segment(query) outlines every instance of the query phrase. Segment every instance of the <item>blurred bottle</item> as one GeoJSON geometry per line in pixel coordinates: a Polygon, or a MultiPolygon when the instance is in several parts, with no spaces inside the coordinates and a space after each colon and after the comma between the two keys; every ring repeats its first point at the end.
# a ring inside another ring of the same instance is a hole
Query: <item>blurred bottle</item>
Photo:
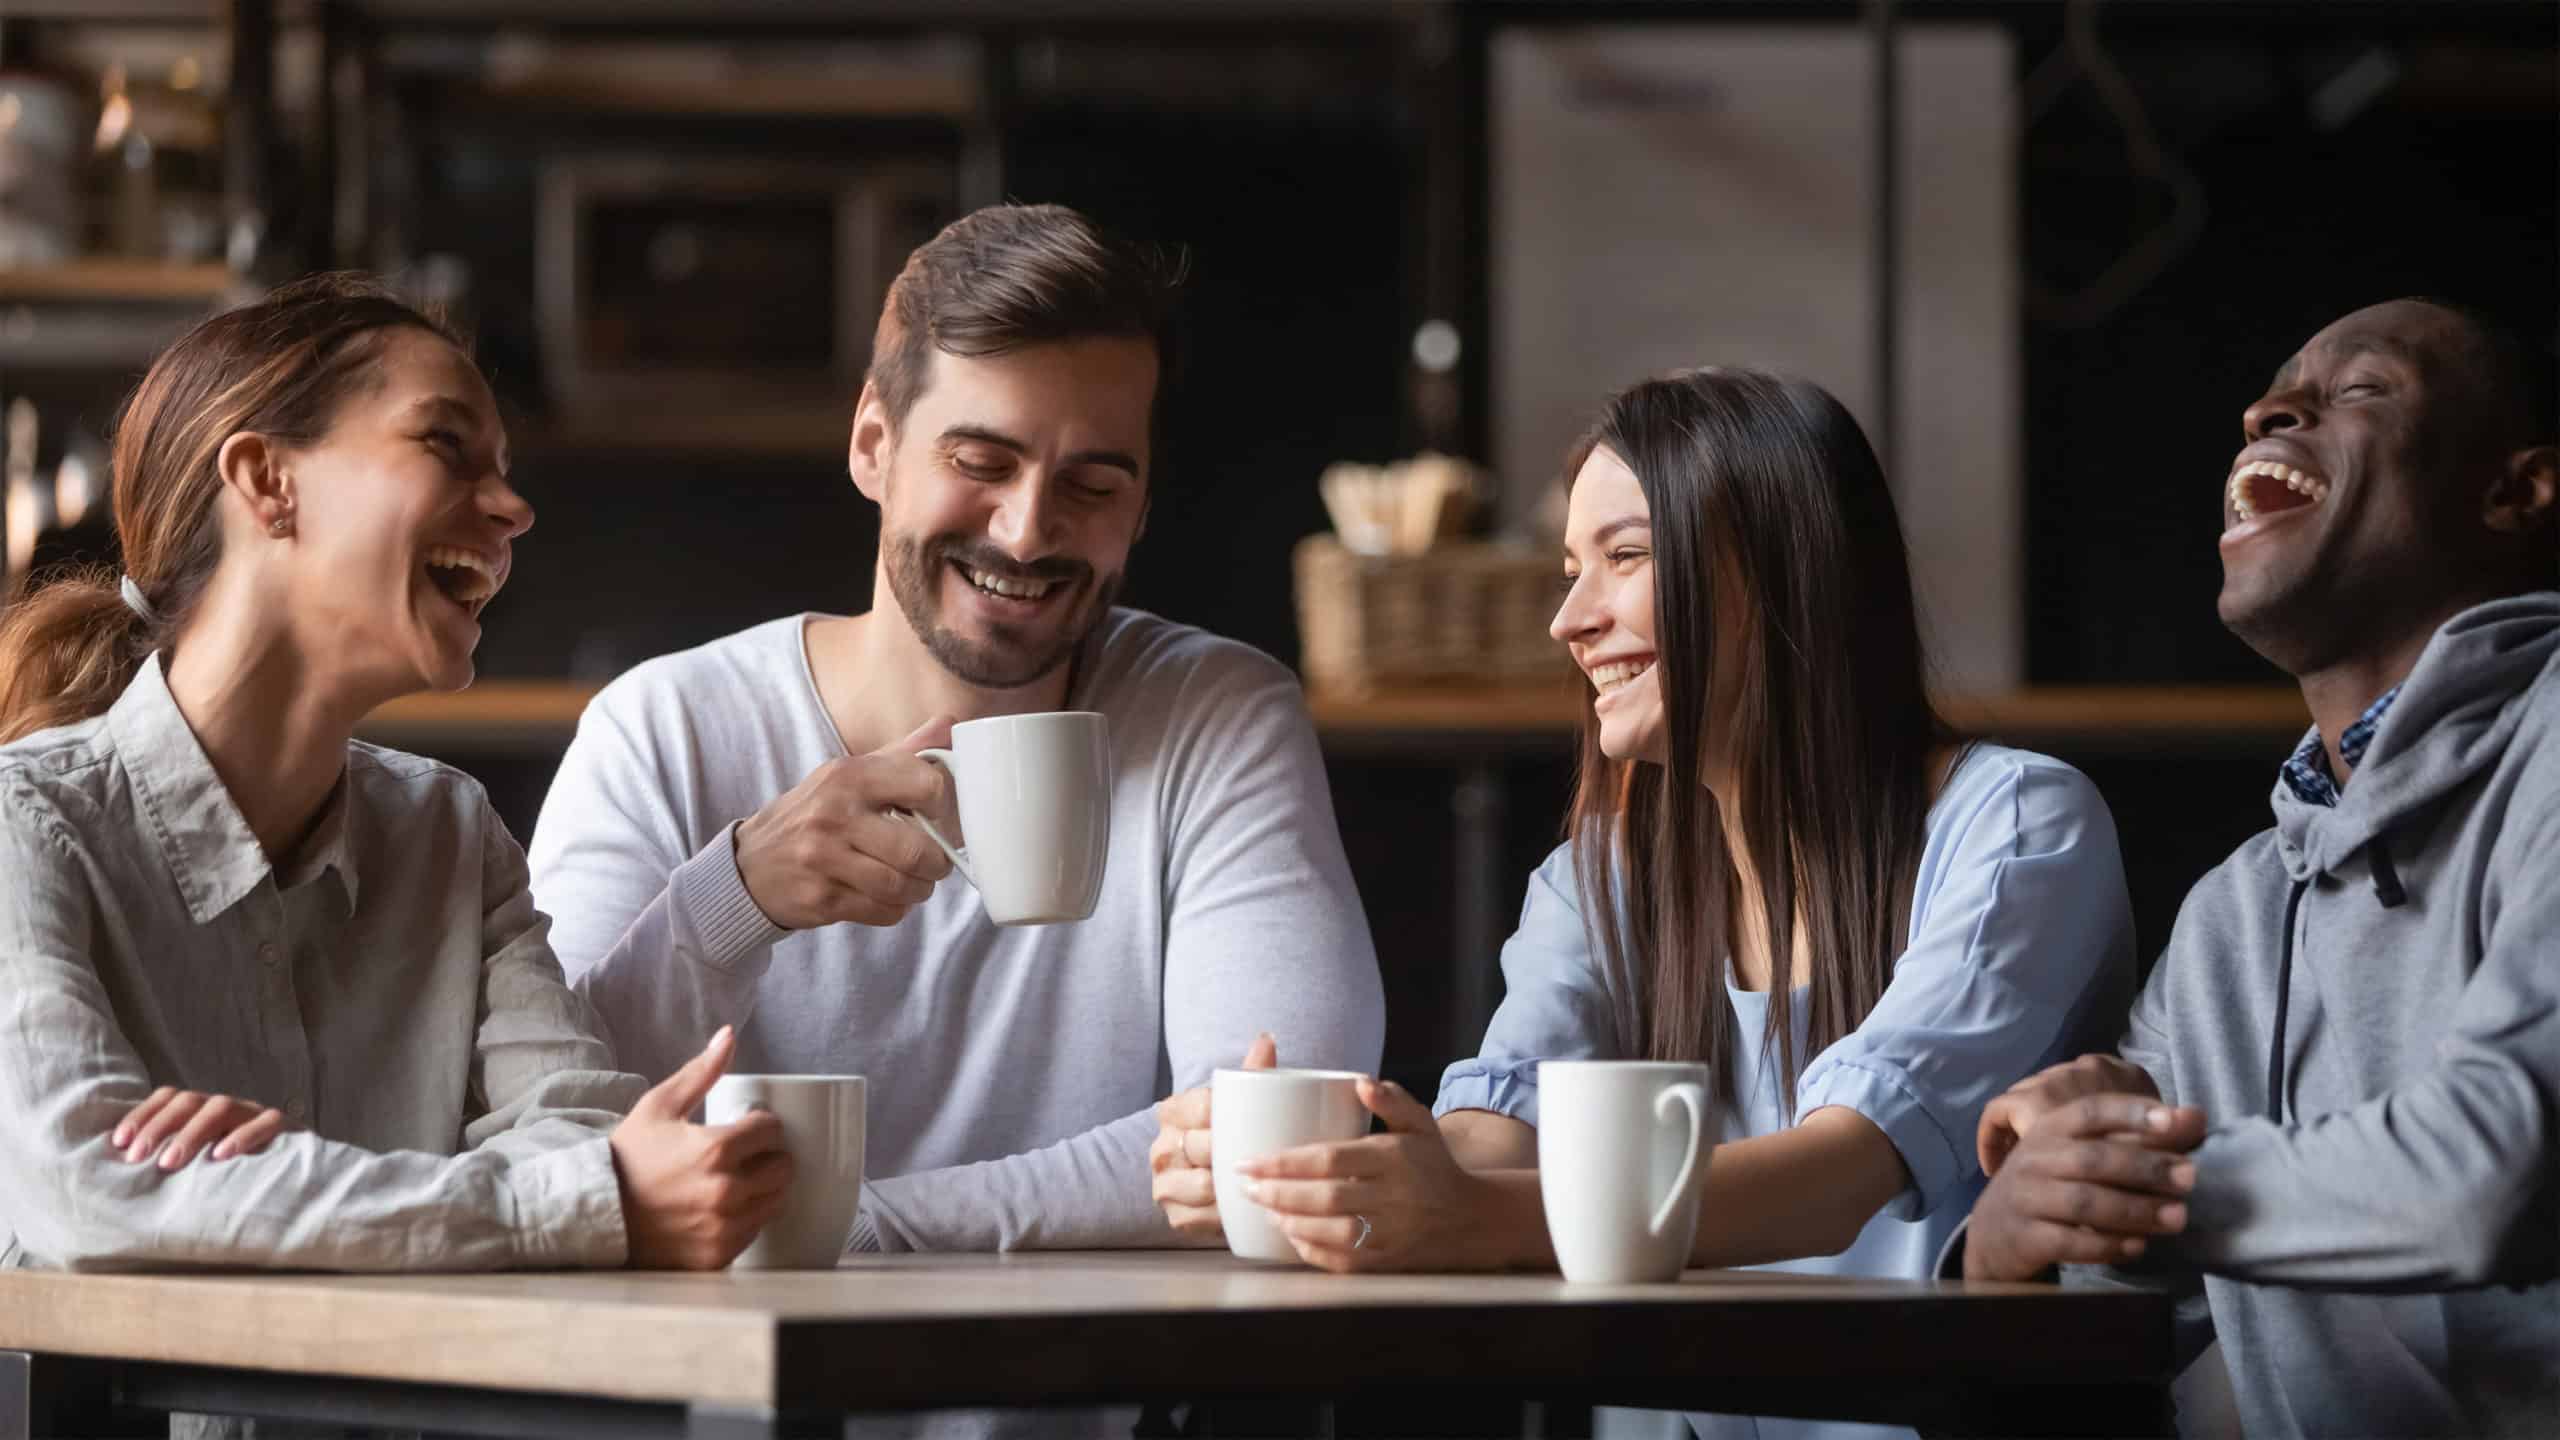
{"type": "Polygon", "coordinates": [[[99,248],[106,253],[137,259],[189,264],[214,257],[221,244],[219,122],[213,100],[203,92],[201,65],[192,57],[180,57],[159,77],[146,79],[114,64],[103,75],[91,166],[92,188],[100,200],[99,248]]]}

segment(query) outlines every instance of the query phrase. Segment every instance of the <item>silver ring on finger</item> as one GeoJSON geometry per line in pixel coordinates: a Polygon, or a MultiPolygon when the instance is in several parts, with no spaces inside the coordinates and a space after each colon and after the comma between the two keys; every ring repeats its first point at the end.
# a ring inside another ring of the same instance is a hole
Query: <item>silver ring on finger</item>
{"type": "Polygon", "coordinates": [[[1350,1248],[1356,1250],[1362,1248],[1373,1232],[1371,1223],[1365,1216],[1356,1214],[1352,1218],[1359,1222],[1360,1232],[1350,1248]]]}

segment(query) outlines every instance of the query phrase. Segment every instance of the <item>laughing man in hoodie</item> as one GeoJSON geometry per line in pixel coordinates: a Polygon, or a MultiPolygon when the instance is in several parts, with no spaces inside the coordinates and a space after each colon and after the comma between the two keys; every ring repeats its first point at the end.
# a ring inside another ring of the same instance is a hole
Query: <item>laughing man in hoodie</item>
{"type": "Polygon", "coordinates": [[[2305,344],[2244,416],[2245,441],[2223,495],[2221,618],[2253,648],[2296,678],[2316,724],[2273,788],[2274,827],[2250,839],[2191,892],[2116,1056],[2090,1056],[2031,1078],[1987,1109],[1979,1141],[1990,1182],[1959,1242],[1967,1278],[2028,1279],[2064,1262],[2200,1285],[2240,1414],[2249,1436],[2545,1434],[2560,1416],[2560,806],[2560,470],[2523,352],[2454,308],[2406,299],[2351,313],[2305,344]]]}

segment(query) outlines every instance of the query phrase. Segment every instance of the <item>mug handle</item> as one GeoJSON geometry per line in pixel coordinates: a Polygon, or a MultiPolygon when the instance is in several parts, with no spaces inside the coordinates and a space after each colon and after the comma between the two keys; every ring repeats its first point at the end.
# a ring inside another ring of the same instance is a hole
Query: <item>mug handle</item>
{"type": "MultiPolygon", "coordinates": [[[[975,888],[977,883],[965,846],[956,847],[924,816],[902,809],[892,809],[887,813],[917,825],[945,853],[968,882],[975,888]]],[[[923,749],[917,752],[918,757],[941,768],[956,779],[955,760],[951,751],[939,747],[923,749]]]]}
{"type": "Polygon", "coordinates": [[[1679,1170],[1649,1224],[1650,1234],[1657,1238],[1663,1235],[1691,1183],[1701,1148],[1705,1099],[1703,1086],[1685,1082],[1669,1086],[1659,1094],[1653,1108],[1657,1120],[1667,1119],[1669,1110],[1675,1103],[1685,1111],[1688,1124],[1687,1144],[1679,1170]]]}

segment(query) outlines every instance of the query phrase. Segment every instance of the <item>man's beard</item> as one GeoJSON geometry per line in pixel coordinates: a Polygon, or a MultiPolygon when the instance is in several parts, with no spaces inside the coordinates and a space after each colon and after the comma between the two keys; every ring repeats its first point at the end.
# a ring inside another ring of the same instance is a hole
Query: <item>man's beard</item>
{"type": "Polygon", "coordinates": [[[982,689],[1009,690],[1029,685],[1064,666],[1107,616],[1123,579],[1118,571],[1098,579],[1088,564],[1056,557],[1022,566],[994,548],[959,535],[945,534],[921,539],[911,536],[894,537],[884,549],[891,590],[912,629],[938,663],[955,677],[982,689]],[[1078,605],[1055,624],[1044,618],[1045,640],[1030,627],[996,623],[983,641],[967,639],[941,622],[940,579],[955,562],[979,572],[1009,579],[1052,581],[1068,593],[1055,603],[1078,605]]]}

